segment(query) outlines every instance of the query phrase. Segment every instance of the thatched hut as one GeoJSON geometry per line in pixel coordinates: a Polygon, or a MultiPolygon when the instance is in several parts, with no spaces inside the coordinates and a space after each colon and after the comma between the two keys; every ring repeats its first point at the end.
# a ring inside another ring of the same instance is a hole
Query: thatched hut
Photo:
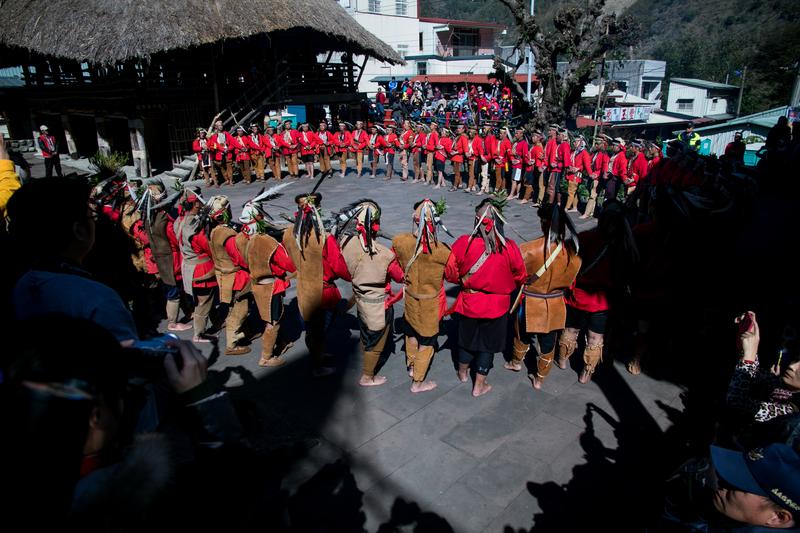
{"type": "Polygon", "coordinates": [[[360,26],[334,0],[82,0],[78,1],[8,0],[2,3],[0,34],[0,67],[21,65],[26,85],[13,100],[0,103],[0,108],[9,116],[12,134],[46,121],[52,132],[62,136],[66,150],[84,155],[106,145],[118,150],[132,150],[144,169],[177,163],[187,151],[196,126],[207,126],[215,111],[226,109],[228,122],[254,116],[263,109],[289,103],[309,106],[310,115],[321,104],[357,103],[357,88],[362,66],[354,64],[353,56],[371,57],[394,63],[403,62],[393,49],[360,26]],[[333,53],[342,53],[342,61],[330,62],[333,53]]]}

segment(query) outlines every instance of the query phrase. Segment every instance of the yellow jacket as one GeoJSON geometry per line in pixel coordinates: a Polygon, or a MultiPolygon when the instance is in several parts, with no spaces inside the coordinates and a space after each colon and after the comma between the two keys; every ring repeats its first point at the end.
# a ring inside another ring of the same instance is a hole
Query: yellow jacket
{"type": "Polygon", "coordinates": [[[0,160],[0,219],[5,218],[6,214],[6,207],[10,198],[16,190],[20,188],[21,184],[15,170],[13,161],[9,160],[0,160]]]}

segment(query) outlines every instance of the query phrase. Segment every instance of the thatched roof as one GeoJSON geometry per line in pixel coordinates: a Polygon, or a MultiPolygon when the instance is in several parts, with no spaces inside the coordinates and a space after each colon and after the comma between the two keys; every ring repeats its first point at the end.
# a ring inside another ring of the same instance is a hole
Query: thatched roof
{"type": "Polygon", "coordinates": [[[244,38],[259,34],[294,29],[308,29],[325,34],[330,40],[330,50],[348,50],[397,64],[404,62],[392,48],[362,27],[335,0],[66,0],[1,0],[0,43],[46,55],[104,64],[135,58],[145,58],[162,51],[199,46],[227,39],[244,38]]]}

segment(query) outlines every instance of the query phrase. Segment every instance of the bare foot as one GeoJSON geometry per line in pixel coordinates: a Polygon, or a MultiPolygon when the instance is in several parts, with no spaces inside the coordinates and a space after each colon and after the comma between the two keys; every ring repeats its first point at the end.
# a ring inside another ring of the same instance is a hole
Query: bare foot
{"type": "Polygon", "coordinates": [[[473,397],[478,397],[487,394],[492,388],[492,386],[485,382],[481,385],[476,384],[473,389],[472,393],[473,397]]]}
{"type": "Polygon", "coordinates": [[[638,375],[641,373],[641,369],[640,362],[638,359],[634,359],[629,362],[628,361],[627,368],[628,372],[633,375],[638,375]]]}
{"type": "Polygon", "coordinates": [[[409,366],[408,369],[408,375],[413,378],[413,367],[409,366]]]}
{"type": "Polygon", "coordinates": [[[532,383],[533,388],[539,391],[542,387],[543,381],[534,374],[529,374],[528,376],[532,383]]]}
{"type": "Polygon", "coordinates": [[[522,364],[520,363],[514,363],[513,361],[509,361],[504,363],[504,368],[515,372],[519,372],[522,368],[522,364]]]}
{"type": "Polygon", "coordinates": [[[384,376],[376,376],[372,377],[362,376],[359,381],[359,385],[364,387],[379,386],[387,382],[387,378],[384,376]]]}
{"type": "Polygon", "coordinates": [[[412,384],[410,389],[412,393],[416,393],[428,391],[435,389],[437,386],[436,382],[432,381],[428,381],[418,382],[414,381],[412,384]]]}
{"type": "Polygon", "coordinates": [[[469,377],[468,370],[458,370],[457,372],[457,376],[458,380],[462,383],[467,383],[465,382],[469,381],[469,377]]]}

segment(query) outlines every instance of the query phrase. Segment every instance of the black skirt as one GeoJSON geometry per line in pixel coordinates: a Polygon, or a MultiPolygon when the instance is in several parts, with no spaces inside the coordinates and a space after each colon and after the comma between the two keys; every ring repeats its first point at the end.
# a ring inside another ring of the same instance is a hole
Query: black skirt
{"type": "Polygon", "coordinates": [[[368,329],[363,321],[359,319],[360,331],[360,339],[364,347],[364,351],[370,351],[377,345],[387,328],[391,328],[394,318],[393,306],[391,306],[385,310],[385,326],[383,330],[376,331],[368,329]]]}
{"type": "Polygon", "coordinates": [[[492,319],[473,318],[459,315],[458,336],[459,334],[459,346],[473,352],[481,351],[493,353],[502,352],[505,348],[507,339],[508,319],[508,313],[503,313],[500,317],[492,319]]]}

